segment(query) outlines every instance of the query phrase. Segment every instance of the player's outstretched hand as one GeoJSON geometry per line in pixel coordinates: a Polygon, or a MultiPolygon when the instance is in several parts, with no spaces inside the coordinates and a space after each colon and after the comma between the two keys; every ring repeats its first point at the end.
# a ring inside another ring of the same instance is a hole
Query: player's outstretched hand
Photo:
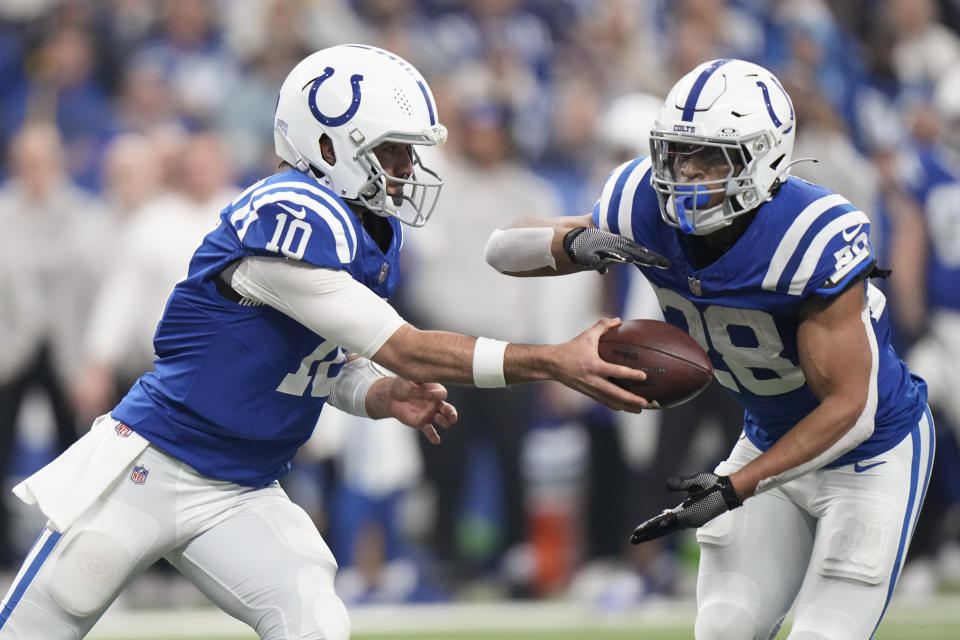
{"type": "Polygon", "coordinates": [[[718,476],[712,473],[703,472],[695,474],[670,478],[667,482],[668,489],[672,491],[686,491],[690,494],[680,505],[667,510],[637,526],[632,533],[631,542],[637,544],[654,539],[681,529],[700,527],[719,515],[742,505],[728,476],[718,476]]]}
{"type": "Polygon", "coordinates": [[[670,266],[670,260],[622,236],[596,228],[576,227],[566,234],[563,241],[563,246],[571,260],[578,265],[606,273],[608,263],[614,262],[635,264],[639,266],[648,266],[664,269],[670,266]]]}
{"type": "Polygon", "coordinates": [[[558,346],[560,352],[556,362],[559,370],[554,379],[612,409],[638,413],[649,406],[646,399],[636,395],[611,382],[611,378],[641,381],[646,380],[646,374],[641,370],[607,362],[600,357],[598,351],[600,337],[610,329],[621,324],[621,319],[603,318],[573,339],[558,346]]]}
{"type": "Polygon", "coordinates": [[[455,407],[446,401],[447,391],[443,385],[433,382],[415,383],[404,378],[391,376],[376,381],[368,393],[378,394],[375,402],[379,405],[376,414],[370,413],[371,417],[392,417],[406,425],[421,431],[432,444],[439,444],[441,439],[436,427],[447,429],[457,422],[458,415],[455,407]],[[377,390],[377,385],[388,385],[377,390]]]}

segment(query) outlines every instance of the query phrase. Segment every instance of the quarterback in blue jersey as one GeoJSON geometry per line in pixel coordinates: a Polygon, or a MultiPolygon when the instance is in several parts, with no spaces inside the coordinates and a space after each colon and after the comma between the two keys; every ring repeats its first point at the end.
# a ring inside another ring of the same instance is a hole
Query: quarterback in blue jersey
{"type": "Polygon", "coordinates": [[[670,91],[651,134],[651,155],[626,162],[609,175],[592,214],[550,222],[523,222],[490,236],[486,260],[501,272],[521,276],[553,275],[600,266],[591,257],[599,247],[628,261],[639,245],[671,262],[668,270],[639,266],[653,286],[667,321],[688,331],[712,358],[716,379],[745,407],[743,435],[717,469],[672,478],[667,487],[689,494],[682,503],[637,526],[631,539],[635,544],[686,528],[696,528],[701,551],[695,636],[699,640],[764,640],[774,637],[791,605],[796,609],[790,640],[865,640],[872,637],[890,600],[925,493],[934,453],[933,422],[926,405],[926,386],[892,351],[884,297],[868,280],[877,273],[867,217],[840,195],[788,175],[796,123],[791,101],[774,74],[750,62],[725,59],[704,63],[682,78],[670,91]]]}
{"type": "Polygon", "coordinates": [[[388,52],[364,45],[342,45],[311,54],[292,70],[279,91],[275,121],[276,150],[283,162],[278,173],[251,186],[223,209],[219,225],[206,236],[170,297],[155,335],[155,370],[142,376],[109,415],[102,416],[76,445],[14,489],[18,497],[40,508],[49,521],[2,603],[0,639],[74,640],[83,637],[131,579],[164,557],[224,610],[253,627],[262,639],[349,638],[347,610],[332,589],[336,560],[305,512],[289,500],[278,483],[298,448],[309,438],[325,402],[359,416],[396,418],[438,443],[437,427],[447,428],[458,419],[441,383],[496,387],[533,380],[555,379],[615,409],[639,412],[647,402],[609,382],[611,375],[642,380],[644,375],[603,361],[597,354],[598,337],[620,321],[605,318],[565,344],[521,345],[439,331],[421,331],[408,324],[384,301],[395,289],[404,227],[424,225],[433,208],[443,182],[421,162],[417,147],[440,144],[446,138],[430,88],[411,64],[388,52]]]}

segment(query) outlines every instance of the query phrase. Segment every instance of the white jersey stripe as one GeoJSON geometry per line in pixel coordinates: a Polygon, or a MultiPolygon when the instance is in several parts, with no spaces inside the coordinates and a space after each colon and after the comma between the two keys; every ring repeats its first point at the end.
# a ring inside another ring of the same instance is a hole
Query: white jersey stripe
{"type": "Polygon", "coordinates": [[[867,284],[867,305],[870,309],[871,317],[875,320],[879,320],[884,312],[886,304],[886,299],[881,290],[868,281],[867,284]]]}
{"type": "Polygon", "coordinates": [[[337,256],[342,264],[346,264],[352,261],[356,251],[356,242],[351,246],[348,241],[343,222],[328,209],[324,202],[319,202],[307,195],[284,191],[279,191],[256,196],[251,201],[257,209],[266,204],[280,202],[290,202],[297,205],[301,205],[306,209],[324,220],[334,236],[337,256]]]}
{"type": "Polygon", "coordinates": [[[254,190],[258,188],[262,184],[258,183],[254,183],[254,184],[248,187],[231,201],[231,205],[235,207],[235,206],[245,198],[254,190]]]}
{"type": "Polygon", "coordinates": [[[651,161],[648,156],[637,165],[625,183],[621,193],[619,205],[618,218],[619,234],[636,242],[638,240],[634,237],[633,230],[632,219],[634,198],[644,176],[650,168],[651,161]]]}
{"type": "Polygon", "coordinates": [[[599,208],[599,228],[606,231],[610,231],[609,218],[610,212],[608,211],[613,194],[613,191],[621,175],[626,169],[632,161],[632,160],[618,166],[608,178],[603,188],[598,202],[599,208]]]}
{"type": "Polygon", "coordinates": [[[770,265],[762,283],[762,288],[771,291],[776,291],[777,285],[789,261],[796,251],[801,240],[814,222],[821,214],[835,206],[849,202],[837,193],[817,199],[805,207],[792,223],[781,240],[771,260],[770,265]]]}
{"type": "Polygon", "coordinates": [[[342,202],[330,193],[316,186],[304,182],[296,181],[287,181],[263,185],[263,188],[254,197],[269,190],[281,188],[305,190],[317,196],[326,202],[329,209],[335,213],[349,233],[352,242],[352,246],[356,247],[357,243],[356,234],[352,222],[353,214],[349,210],[345,208],[342,202]]]}
{"type": "Polygon", "coordinates": [[[869,218],[861,211],[857,210],[846,213],[833,220],[818,232],[807,248],[790,284],[789,294],[798,295],[802,293],[815,270],[825,246],[840,231],[856,224],[869,224],[869,218]]]}

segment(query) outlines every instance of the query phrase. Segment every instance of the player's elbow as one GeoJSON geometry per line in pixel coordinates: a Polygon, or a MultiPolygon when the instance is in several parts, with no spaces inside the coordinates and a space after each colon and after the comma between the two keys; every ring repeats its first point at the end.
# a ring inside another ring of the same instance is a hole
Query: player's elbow
{"type": "Polygon", "coordinates": [[[873,434],[875,427],[875,403],[870,403],[868,398],[865,394],[863,397],[848,398],[841,405],[843,413],[840,422],[850,425],[843,438],[852,448],[867,440],[873,434]]]}
{"type": "Polygon", "coordinates": [[[415,382],[425,382],[429,381],[430,368],[423,358],[424,348],[424,332],[409,324],[404,324],[391,336],[371,358],[374,362],[399,376],[415,382]]]}

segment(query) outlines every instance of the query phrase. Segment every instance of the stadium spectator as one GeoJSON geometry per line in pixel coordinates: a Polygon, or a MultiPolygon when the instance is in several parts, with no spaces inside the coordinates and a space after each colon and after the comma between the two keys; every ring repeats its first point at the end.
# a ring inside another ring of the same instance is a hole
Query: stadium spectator
{"type": "MultiPolygon", "coordinates": [[[[109,409],[140,375],[151,369],[154,356],[152,337],[170,290],[185,274],[185,265],[202,239],[217,223],[219,210],[239,192],[232,182],[232,166],[221,139],[211,131],[189,135],[178,153],[178,180],[161,192],[158,184],[137,195],[132,208],[125,212],[129,217],[119,230],[114,244],[117,248],[94,300],[83,342],[84,369],[77,381],[75,395],[78,409],[86,420],[91,420],[109,409]]],[[[137,172],[143,177],[160,170],[158,152],[149,139],[138,140],[143,156],[138,159],[137,172]]]]}
{"type": "MultiPolygon", "coordinates": [[[[55,125],[31,122],[16,134],[9,151],[11,178],[0,190],[0,224],[5,231],[0,237],[0,297],[3,301],[0,322],[3,356],[0,360],[0,478],[7,479],[15,450],[17,419],[25,396],[32,390],[40,390],[48,400],[55,420],[56,441],[51,448],[61,452],[75,441],[77,425],[67,389],[76,370],[79,322],[88,311],[88,293],[100,276],[99,248],[96,243],[105,235],[96,201],[68,180],[64,164],[64,149],[55,125]]],[[[11,569],[22,550],[11,548],[7,500],[0,500],[0,568],[11,569]]]]}

